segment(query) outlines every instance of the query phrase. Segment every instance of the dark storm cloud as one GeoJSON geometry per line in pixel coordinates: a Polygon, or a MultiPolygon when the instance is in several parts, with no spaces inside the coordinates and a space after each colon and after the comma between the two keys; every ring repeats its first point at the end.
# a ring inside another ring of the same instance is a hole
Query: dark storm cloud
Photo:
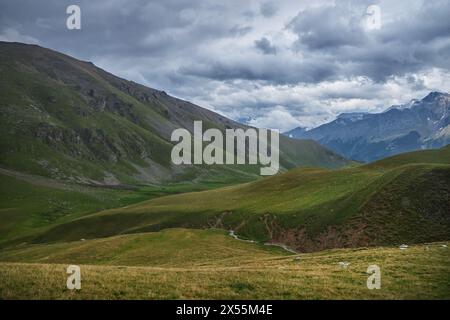
{"type": "MultiPolygon", "coordinates": [[[[236,20],[232,13],[239,13],[243,18],[250,9],[237,12],[238,2],[224,3],[213,1],[142,1],[79,1],[82,11],[82,30],[75,32],[65,29],[65,7],[73,1],[32,1],[16,0],[12,1],[2,1],[0,31],[15,32],[40,41],[44,45],[87,59],[99,56],[113,56],[131,58],[167,58],[167,75],[179,72],[179,77],[195,75],[215,79],[241,79],[271,81],[277,83],[318,82],[343,77],[366,76],[376,81],[386,81],[390,76],[401,75],[431,67],[450,68],[450,34],[450,1],[436,1],[410,6],[384,21],[381,30],[367,31],[364,27],[364,17],[368,1],[341,1],[334,5],[327,3],[303,9],[291,20],[286,22],[286,28],[297,36],[297,41],[290,46],[296,55],[279,55],[278,61],[269,57],[255,61],[251,55],[246,53],[234,56],[220,56],[211,51],[211,43],[222,39],[247,36],[255,27],[236,20]],[[184,56],[183,65],[171,66],[171,57],[184,56]]],[[[250,40],[261,53],[268,56],[278,54],[277,45],[265,37],[250,40]]],[[[275,2],[259,2],[259,10],[266,19],[280,10],[275,2]]],[[[390,8],[380,2],[382,13],[389,13],[390,8]]]]}
{"type": "Polygon", "coordinates": [[[450,1],[428,1],[415,7],[406,6],[405,10],[388,19],[383,20],[383,13],[389,13],[389,8],[384,8],[380,3],[382,22],[380,30],[366,30],[364,20],[364,6],[355,4],[350,8],[347,2],[341,5],[316,7],[302,11],[286,26],[295,33],[298,39],[294,46],[294,50],[309,53],[320,52],[326,60],[331,59],[343,66],[341,70],[343,76],[367,76],[376,81],[385,81],[392,76],[399,76],[433,67],[450,69],[450,20],[448,16],[450,9],[450,1]]]}
{"type": "Polygon", "coordinates": [[[361,44],[365,39],[365,33],[361,26],[361,15],[352,15],[347,6],[326,6],[324,7],[315,7],[300,12],[287,26],[292,31],[297,35],[298,39],[297,45],[301,48],[305,47],[312,50],[324,50],[349,45],[354,45],[361,44]]]}
{"type": "Polygon", "coordinates": [[[312,58],[304,61],[295,61],[288,64],[272,55],[272,59],[261,59],[258,57],[254,57],[251,62],[247,61],[225,61],[205,60],[201,63],[192,64],[179,68],[180,73],[185,74],[222,81],[235,79],[244,80],[264,81],[274,84],[283,84],[304,82],[307,83],[316,83],[336,77],[339,73],[339,66],[330,62],[322,61],[319,63],[312,58]]]}
{"type": "Polygon", "coordinates": [[[115,74],[168,92],[237,118],[267,114],[272,110],[275,117],[286,113],[298,117],[321,115],[331,116],[340,111],[390,103],[386,96],[398,98],[403,94],[408,98],[411,92],[439,89],[450,69],[450,1],[370,0],[313,1],[297,0],[264,1],[171,0],[106,0],[102,1],[42,0],[0,0],[0,40],[34,43],[67,53],[83,60],[89,60],[115,74]],[[71,4],[79,4],[82,12],[82,30],[72,31],[66,29],[66,7],[71,4]],[[380,5],[382,17],[381,30],[369,30],[365,27],[366,9],[371,4],[380,5]]]}
{"type": "Polygon", "coordinates": [[[253,28],[249,26],[246,26],[236,25],[229,30],[231,35],[238,36],[243,36],[249,33],[253,28]]]}
{"type": "Polygon", "coordinates": [[[260,8],[260,12],[263,16],[268,18],[271,17],[277,13],[278,9],[278,8],[275,2],[272,2],[268,1],[270,2],[265,2],[261,4],[260,8]]]}
{"type": "Polygon", "coordinates": [[[42,44],[64,51],[73,53],[79,56],[89,56],[113,53],[117,55],[138,56],[160,54],[181,48],[189,50],[212,38],[241,35],[249,31],[249,26],[230,25],[213,19],[221,14],[222,6],[212,4],[208,6],[208,11],[211,15],[211,21],[197,16],[197,10],[206,5],[201,1],[120,1],[116,0],[104,1],[75,1],[82,8],[82,29],[78,31],[69,31],[65,26],[67,16],[65,12],[67,6],[74,3],[73,1],[32,1],[17,0],[13,1],[2,1],[0,29],[13,28],[21,33],[29,35],[41,40],[42,44]]]}
{"type": "MultiPolygon", "coordinates": [[[[450,66],[450,19],[445,18],[450,9],[450,2],[446,1],[416,3],[415,7],[406,5],[407,10],[396,12],[389,17],[390,7],[380,3],[381,9],[385,16],[380,30],[367,30],[365,23],[367,5],[363,2],[347,2],[317,6],[300,11],[296,17],[286,23],[286,28],[297,36],[297,40],[291,47],[296,55],[280,56],[278,62],[272,59],[256,60],[252,56],[218,57],[207,59],[208,65],[193,63],[178,70],[187,74],[219,80],[241,79],[270,81],[272,83],[318,83],[325,80],[334,80],[339,77],[348,79],[361,76],[368,77],[376,82],[385,82],[393,76],[402,76],[435,67],[448,70],[450,66]]],[[[277,53],[276,46],[265,37],[254,41],[256,48],[267,56],[277,53]]]]}
{"type": "Polygon", "coordinates": [[[255,44],[256,48],[260,50],[262,53],[267,54],[272,54],[272,55],[276,54],[276,48],[273,44],[272,46],[271,42],[265,37],[262,38],[258,40],[255,40],[255,44]]]}
{"type": "Polygon", "coordinates": [[[423,44],[427,44],[439,39],[449,39],[450,33],[450,21],[449,17],[450,7],[450,2],[445,0],[435,0],[433,1],[424,1],[420,7],[413,11],[405,10],[405,14],[397,17],[394,22],[385,26],[382,36],[384,42],[398,41],[407,44],[413,42],[419,42],[423,44]]]}

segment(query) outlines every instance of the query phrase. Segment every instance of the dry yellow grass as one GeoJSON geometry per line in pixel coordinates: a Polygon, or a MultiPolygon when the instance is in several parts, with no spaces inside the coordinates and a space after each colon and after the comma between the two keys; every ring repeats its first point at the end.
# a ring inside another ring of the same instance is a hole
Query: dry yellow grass
{"type": "Polygon", "coordinates": [[[66,289],[66,264],[34,264],[1,262],[0,267],[0,298],[5,299],[450,299],[450,251],[437,243],[410,247],[403,251],[397,248],[343,249],[300,255],[300,261],[295,261],[293,256],[277,256],[243,260],[237,265],[221,264],[220,260],[212,261],[201,266],[184,267],[180,265],[169,267],[151,267],[82,265],[82,290],[72,291],[66,289]],[[368,275],[366,271],[369,264],[380,265],[382,276],[381,290],[368,290],[366,284],[368,275]],[[347,270],[339,266],[340,261],[351,262],[347,270]]]}

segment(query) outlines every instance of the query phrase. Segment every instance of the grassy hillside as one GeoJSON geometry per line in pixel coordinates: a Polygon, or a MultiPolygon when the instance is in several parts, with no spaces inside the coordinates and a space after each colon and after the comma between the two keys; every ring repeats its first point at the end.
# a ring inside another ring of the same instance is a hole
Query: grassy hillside
{"type": "Polygon", "coordinates": [[[286,250],[276,247],[236,240],[223,230],[211,229],[207,230],[185,229],[167,229],[159,232],[117,236],[108,238],[52,244],[20,245],[12,249],[3,250],[0,254],[0,261],[51,263],[65,263],[111,265],[144,266],[180,266],[187,267],[200,266],[220,260],[220,265],[234,266],[239,265],[244,261],[251,259],[264,259],[276,256],[283,256],[289,254],[286,250]]]}
{"type": "Polygon", "coordinates": [[[415,163],[419,164],[422,163],[435,164],[450,163],[450,144],[440,149],[416,151],[414,152],[405,153],[388,158],[377,161],[370,164],[366,165],[367,168],[382,169],[386,169],[407,164],[415,163]]]}
{"type": "Polygon", "coordinates": [[[38,245],[2,252],[0,259],[0,299],[7,299],[238,299],[450,299],[450,293],[450,251],[437,243],[410,247],[406,251],[395,247],[329,250],[313,254],[288,255],[276,248],[235,240],[221,231],[209,230],[205,231],[176,229],[155,233],[128,235],[110,238],[49,245],[38,245]],[[82,289],[77,292],[66,290],[67,264],[81,264],[82,289]],[[381,290],[367,290],[367,266],[377,264],[381,270],[381,290]],[[347,269],[343,269],[338,263],[346,261],[350,263],[347,269]]]}
{"type": "Polygon", "coordinates": [[[201,183],[175,183],[162,186],[158,185],[133,187],[134,186],[111,187],[89,186],[63,182],[43,177],[0,168],[0,247],[12,241],[23,241],[47,230],[51,227],[65,223],[86,215],[110,208],[126,206],[135,203],[165,195],[216,188],[225,184],[205,181],[201,183]]]}
{"type": "Polygon", "coordinates": [[[153,231],[174,227],[184,227],[199,228],[216,227],[236,230],[240,236],[261,241],[281,242],[302,251],[311,251],[339,247],[351,247],[448,240],[450,236],[450,160],[447,156],[448,148],[435,151],[432,163],[421,163],[423,157],[412,157],[408,154],[403,156],[411,161],[407,164],[399,157],[376,164],[337,170],[303,168],[258,181],[219,189],[163,197],[121,208],[107,210],[54,227],[36,240],[42,242],[104,237],[120,234],[153,231]]]}
{"type": "MultiPolygon", "coordinates": [[[[189,181],[244,182],[256,179],[259,175],[259,168],[255,166],[173,166],[170,160],[172,144],[169,137],[175,128],[186,128],[192,132],[194,120],[201,120],[205,129],[214,127],[223,130],[227,128],[247,128],[242,125],[217,114],[182,100],[171,97],[164,92],[146,87],[114,76],[88,62],[80,61],[63,54],[37,46],[14,43],[0,42],[0,71],[2,75],[0,82],[0,166],[6,168],[68,181],[111,185],[126,184],[159,183],[189,181]]],[[[300,166],[340,167],[349,164],[347,160],[311,141],[298,141],[280,136],[280,164],[284,170],[300,166]]]]}
{"type": "Polygon", "coordinates": [[[85,214],[112,207],[122,206],[150,198],[136,190],[128,190],[99,188],[68,184],[41,177],[22,174],[17,172],[0,169],[0,217],[2,222],[0,226],[0,241],[28,235],[43,229],[47,226],[72,220],[85,214]]]}

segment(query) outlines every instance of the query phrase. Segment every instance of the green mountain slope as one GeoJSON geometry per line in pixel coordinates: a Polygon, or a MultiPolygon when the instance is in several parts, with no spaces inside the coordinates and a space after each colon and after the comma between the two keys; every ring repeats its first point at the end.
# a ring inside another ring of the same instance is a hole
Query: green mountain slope
{"type": "Polygon", "coordinates": [[[418,152],[395,157],[371,165],[335,170],[301,168],[258,181],[214,190],[162,197],[122,208],[107,210],[54,227],[34,240],[42,242],[96,238],[128,233],[154,231],[174,227],[208,228],[215,227],[235,230],[240,236],[261,241],[281,242],[301,251],[313,251],[328,248],[380,245],[448,240],[450,235],[450,161],[447,148],[433,151],[433,163],[421,163],[427,158],[418,152]]]}
{"type": "MultiPolygon", "coordinates": [[[[170,141],[171,132],[177,128],[186,128],[192,132],[194,120],[202,120],[204,129],[213,127],[221,129],[246,127],[215,113],[182,100],[171,97],[164,92],[152,89],[114,76],[98,68],[91,63],[77,60],[66,55],[36,46],[16,43],[0,42],[0,107],[1,111],[0,142],[0,167],[73,182],[105,185],[156,183],[188,180],[238,182],[254,180],[259,177],[259,169],[255,166],[173,166],[170,160],[170,153],[173,145],[170,141]]],[[[280,140],[280,163],[283,170],[301,166],[340,167],[350,164],[347,160],[311,141],[297,141],[282,136],[280,140]]]]}

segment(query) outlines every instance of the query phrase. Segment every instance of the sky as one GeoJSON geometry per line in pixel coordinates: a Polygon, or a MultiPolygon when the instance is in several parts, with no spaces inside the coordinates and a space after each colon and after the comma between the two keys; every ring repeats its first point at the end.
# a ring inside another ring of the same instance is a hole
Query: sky
{"type": "Polygon", "coordinates": [[[196,0],[107,0],[87,1],[45,0],[0,0],[0,40],[38,44],[89,61],[116,75],[166,92],[250,125],[285,131],[299,126],[311,128],[332,120],[342,112],[381,112],[392,105],[406,103],[415,98],[421,99],[431,91],[449,92],[450,78],[450,0],[401,0],[391,1],[374,0],[316,1],[196,0]],[[81,8],[81,30],[69,30],[66,26],[66,7],[73,4],[81,8]]]}

